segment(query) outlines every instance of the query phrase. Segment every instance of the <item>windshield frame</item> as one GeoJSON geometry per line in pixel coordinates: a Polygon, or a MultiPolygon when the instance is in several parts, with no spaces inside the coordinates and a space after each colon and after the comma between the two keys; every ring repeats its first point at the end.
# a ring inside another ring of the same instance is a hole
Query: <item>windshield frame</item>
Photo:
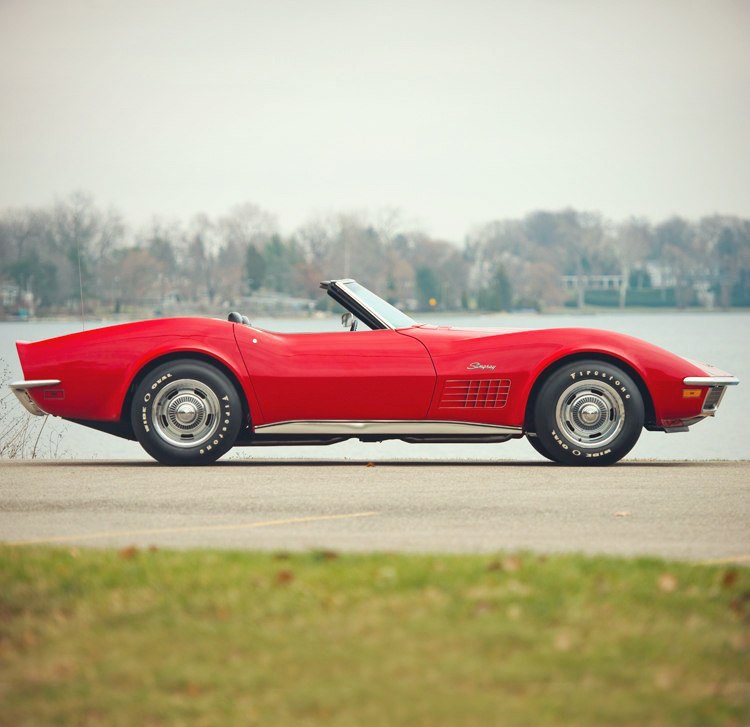
{"type": "Polygon", "coordinates": [[[335,300],[371,329],[376,330],[388,329],[393,330],[412,327],[418,325],[413,319],[353,279],[348,278],[321,282],[321,287],[327,290],[328,295],[335,300]]]}

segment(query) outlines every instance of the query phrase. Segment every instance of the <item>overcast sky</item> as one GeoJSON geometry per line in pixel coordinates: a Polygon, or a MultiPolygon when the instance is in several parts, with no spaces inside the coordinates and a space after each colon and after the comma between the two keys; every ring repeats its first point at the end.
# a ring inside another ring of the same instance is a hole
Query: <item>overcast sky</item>
{"type": "Polygon", "coordinates": [[[198,211],[220,214],[236,203],[251,201],[276,214],[287,231],[319,212],[399,207],[410,221],[437,236],[459,241],[472,226],[493,219],[570,206],[599,211],[616,220],[635,214],[658,220],[675,213],[693,218],[714,212],[750,216],[750,1],[626,0],[483,1],[333,0],[147,0],[0,0],[0,207],[45,204],[76,189],[89,190],[101,205],[113,204],[136,224],[154,215],[187,217],[198,211]]]}

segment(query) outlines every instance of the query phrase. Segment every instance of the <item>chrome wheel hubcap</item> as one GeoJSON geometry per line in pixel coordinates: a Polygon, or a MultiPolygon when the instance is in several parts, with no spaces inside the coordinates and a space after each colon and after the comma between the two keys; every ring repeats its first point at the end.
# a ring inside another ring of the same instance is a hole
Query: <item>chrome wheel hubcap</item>
{"type": "Polygon", "coordinates": [[[220,421],[220,405],[217,397],[211,389],[200,381],[189,379],[180,379],[169,383],[155,396],[153,407],[153,427],[157,434],[169,444],[180,447],[195,447],[209,440],[218,429],[220,421]]]}
{"type": "Polygon", "coordinates": [[[612,442],[622,430],[625,420],[625,412],[623,400],[618,392],[608,384],[601,382],[583,381],[569,386],[559,398],[556,409],[556,423],[561,433],[581,448],[599,448],[612,442]]]}
{"type": "Polygon", "coordinates": [[[581,420],[587,425],[592,425],[599,419],[600,412],[597,406],[591,403],[587,403],[579,409],[579,415],[581,420]]]}

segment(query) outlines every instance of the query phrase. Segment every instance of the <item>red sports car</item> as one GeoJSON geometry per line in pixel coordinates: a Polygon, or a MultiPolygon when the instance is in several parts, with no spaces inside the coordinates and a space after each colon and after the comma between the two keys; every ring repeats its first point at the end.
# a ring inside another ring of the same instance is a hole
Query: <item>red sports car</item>
{"type": "Polygon", "coordinates": [[[643,428],[676,433],[715,413],[727,386],[739,383],[736,378],[709,365],[686,360],[639,339],[611,332],[575,328],[532,330],[461,328],[420,324],[350,278],[320,284],[347,312],[341,318],[348,332],[285,334],[255,328],[245,317],[231,312],[228,321],[198,318],[175,318],[128,323],[30,343],[18,341],[17,347],[25,379],[10,386],[32,414],[48,413],[128,439],[136,439],[157,461],[172,465],[212,463],[235,445],[324,445],[355,437],[363,441],[398,439],[416,443],[501,442],[525,436],[537,451],[558,464],[601,465],[617,462],[633,448],[643,428]]]}

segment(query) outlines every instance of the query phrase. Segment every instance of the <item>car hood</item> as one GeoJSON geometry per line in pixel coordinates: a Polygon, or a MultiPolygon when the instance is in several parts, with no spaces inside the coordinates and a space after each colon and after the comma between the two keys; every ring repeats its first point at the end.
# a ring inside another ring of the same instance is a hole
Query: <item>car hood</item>
{"type": "Polygon", "coordinates": [[[421,324],[411,328],[402,330],[413,332],[419,331],[430,332],[434,332],[447,338],[456,339],[463,339],[494,336],[529,331],[534,329],[502,327],[458,327],[445,325],[421,324]]]}

